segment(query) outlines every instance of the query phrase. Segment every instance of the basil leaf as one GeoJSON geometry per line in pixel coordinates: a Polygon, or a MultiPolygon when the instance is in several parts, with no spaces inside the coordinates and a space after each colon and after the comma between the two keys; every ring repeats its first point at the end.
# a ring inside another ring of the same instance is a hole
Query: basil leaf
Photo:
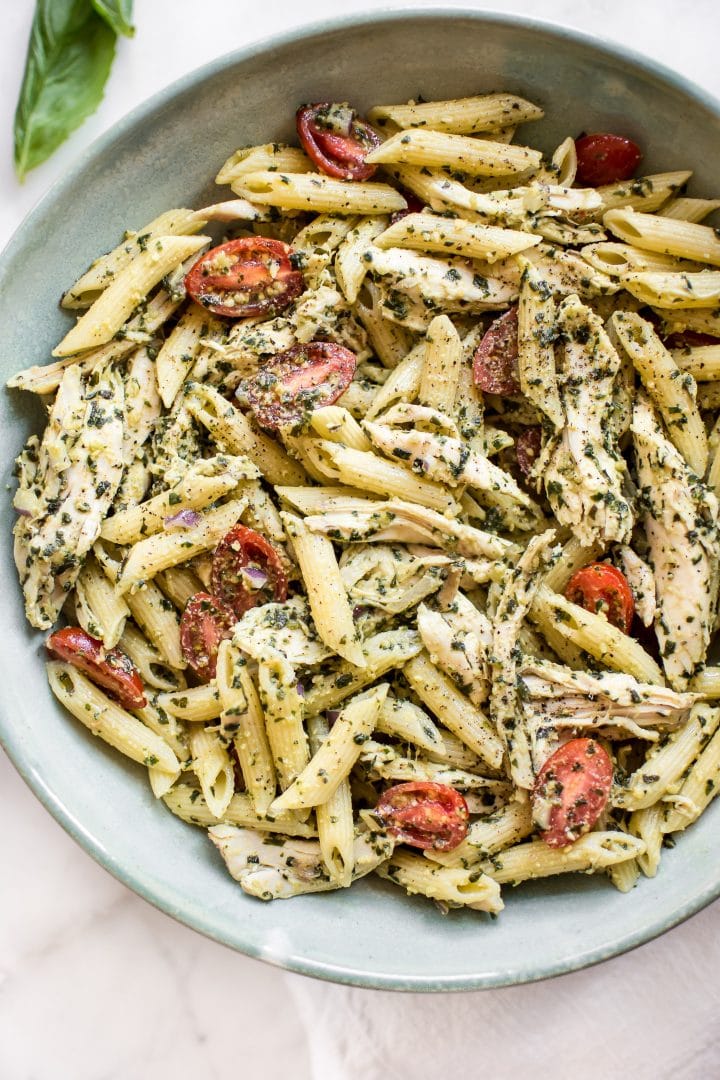
{"type": "Polygon", "coordinates": [[[14,120],[14,155],[17,174],[22,181],[28,171],[46,160],[57,148],[97,107],[101,100],[114,55],[116,34],[94,10],[90,0],[37,0],[23,80],[14,120]]]}
{"type": "Polygon", "coordinates": [[[105,20],[117,34],[129,37],[134,36],[135,28],[132,23],[133,5],[133,0],[92,0],[93,7],[105,20]]]}

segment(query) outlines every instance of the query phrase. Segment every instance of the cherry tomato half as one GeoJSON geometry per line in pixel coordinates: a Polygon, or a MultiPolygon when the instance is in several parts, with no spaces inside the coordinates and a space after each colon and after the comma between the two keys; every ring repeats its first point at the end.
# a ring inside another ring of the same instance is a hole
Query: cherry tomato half
{"type": "Polygon", "coordinates": [[[241,318],[263,314],[275,315],[289,305],[305,289],[302,272],[293,268],[290,258],[293,249],[281,241],[262,237],[246,237],[225,243],[208,251],[197,260],[185,277],[186,290],[192,299],[216,315],[241,318]]]}
{"type": "Polygon", "coordinates": [[[381,139],[371,126],[354,111],[349,105],[325,102],[301,106],[296,113],[297,131],[303,147],[318,169],[332,177],[350,180],[367,180],[375,173],[375,166],[364,163],[366,155],[381,143],[381,139]]]}
{"type": "Polygon", "coordinates": [[[473,378],[476,386],[487,393],[503,395],[514,395],[520,392],[518,365],[518,313],[517,306],[513,306],[501,316],[493,321],[483,337],[475,353],[473,361],[473,378]]]}
{"type": "Polygon", "coordinates": [[[208,681],[215,677],[218,649],[221,641],[231,637],[237,620],[234,611],[220,599],[207,593],[200,592],[195,594],[188,600],[180,622],[180,634],[183,656],[188,664],[201,680],[208,681]]]}
{"type": "Polygon", "coordinates": [[[375,812],[387,830],[401,842],[422,849],[434,848],[439,851],[450,851],[459,845],[467,835],[469,816],[468,806],[463,796],[453,788],[439,783],[418,781],[394,785],[384,791],[375,807],[375,812]]]}
{"type": "Polygon", "coordinates": [[[333,343],[319,341],[296,345],[272,358],[261,370],[238,391],[238,398],[246,400],[260,425],[270,430],[301,425],[315,409],[333,404],[347,388],[355,373],[357,362],[355,355],[350,350],[333,343]]]}
{"type": "Polygon", "coordinates": [[[536,425],[528,427],[517,437],[515,447],[518,464],[520,469],[526,477],[530,474],[541,451],[542,435],[540,426],[536,425]]]}
{"type": "Polygon", "coordinates": [[[607,803],[613,779],[612,762],[600,743],[591,738],[576,738],[564,744],[547,759],[537,776],[532,796],[533,813],[545,829],[539,835],[550,847],[564,847],[589,831],[599,818],[607,803]]]}
{"type": "Polygon", "coordinates": [[[401,188],[401,193],[405,199],[407,204],[407,209],[396,211],[390,215],[390,224],[393,224],[411,214],[422,212],[426,206],[416,195],[401,188]]]}
{"type": "Polygon", "coordinates": [[[625,575],[610,563],[595,562],[581,569],[572,576],[565,589],[565,598],[591,612],[603,614],[612,625],[629,634],[633,619],[635,608],[633,595],[625,575]]]}
{"type": "Polygon", "coordinates": [[[584,135],[576,139],[577,167],[576,182],[583,186],[596,187],[630,179],[635,172],[642,158],[640,148],[631,140],[624,136],[606,133],[584,135]]]}
{"type": "Polygon", "coordinates": [[[80,627],[65,627],[51,634],[45,645],[52,654],[76,667],[98,685],[104,688],[126,709],[142,709],[147,703],[140,674],[128,656],[117,648],[106,649],[101,641],[93,637],[80,627]]]}
{"type": "Polygon", "coordinates": [[[287,579],[281,559],[274,547],[261,535],[248,527],[238,524],[231,529],[220,542],[214,554],[211,575],[211,585],[214,596],[231,609],[238,619],[251,608],[275,601],[284,602],[287,597],[287,579]]]}

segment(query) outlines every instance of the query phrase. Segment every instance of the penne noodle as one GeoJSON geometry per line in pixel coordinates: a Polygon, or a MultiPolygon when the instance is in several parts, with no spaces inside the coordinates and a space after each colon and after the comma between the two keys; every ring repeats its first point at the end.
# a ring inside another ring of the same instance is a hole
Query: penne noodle
{"type": "Polygon", "coordinates": [[[370,182],[359,185],[313,173],[289,173],[258,171],[248,174],[244,174],[232,183],[234,193],[253,202],[276,207],[286,210],[301,210],[330,213],[360,215],[382,215],[405,209],[406,203],[402,195],[388,185],[370,182]]]}
{"type": "Polygon", "coordinates": [[[438,167],[461,171],[472,176],[506,176],[524,172],[538,167],[541,162],[541,152],[525,147],[420,128],[415,128],[394,134],[365,157],[369,164],[404,164],[422,167],[438,167]]]}
{"type": "Polygon", "coordinates": [[[541,119],[544,114],[541,108],[522,98],[510,94],[497,93],[446,101],[377,106],[370,110],[367,118],[384,126],[388,121],[401,128],[422,127],[430,130],[469,134],[479,132],[499,132],[508,126],[541,119]]]}
{"type": "Polygon", "coordinates": [[[104,345],[111,340],[138,306],[166,274],[210,242],[210,237],[163,236],[154,238],[146,249],[138,253],[128,265],[120,271],[111,283],[65,336],[53,352],[53,356],[65,357],[81,351],[104,345]]]}

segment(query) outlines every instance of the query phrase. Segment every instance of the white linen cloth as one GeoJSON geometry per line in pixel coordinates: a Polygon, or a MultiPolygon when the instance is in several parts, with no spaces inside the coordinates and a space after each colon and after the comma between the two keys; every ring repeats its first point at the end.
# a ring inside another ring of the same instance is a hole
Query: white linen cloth
{"type": "MultiPolygon", "coordinates": [[[[461,995],[405,995],[349,989],[288,975],[224,950],[158,913],[101,870],[60,830],[0,754],[0,819],[4,824],[0,870],[0,1080],[221,1080],[251,1075],[267,1080],[431,1080],[450,1078],[493,1080],[716,1080],[720,1075],[720,903],[661,939],[596,968],[532,986],[461,995]]],[[[32,0],[3,0],[0,60],[0,244],[4,244],[27,210],[95,136],[162,86],[216,55],[291,26],[332,15],[389,6],[391,0],[264,0],[263,4],[237,0],[136,0],[137,38],[121,42],[103,106],[58,153],[18,188],[11,167],[11,127],[33,7],[32,0]]],[[[521,13],[578,27],[630,46],[664,62],[719,95],[718,37],[720,12],[715,0],[492,0],[492,10],[521,13]]],[[[395,0],[394,7],[454,6],[443,2],[395,0]]],[[[35,358],[17,357],[19,367],[35,358]]]]}

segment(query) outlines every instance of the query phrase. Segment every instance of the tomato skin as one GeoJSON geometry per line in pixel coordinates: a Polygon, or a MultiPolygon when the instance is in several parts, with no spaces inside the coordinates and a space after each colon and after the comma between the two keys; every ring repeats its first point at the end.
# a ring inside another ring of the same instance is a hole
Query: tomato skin
{"type": "Polygon", "coordinates": [[[613,778],[613,767],[611,759],[598,741],[588,738],[576,738],[559,747],[545,762],[537,776],[532,795],[533,813],[541,813],[548,824],[539,837],[551,847],[562,847],[572,843],[590,830],[598,820],[608,801],[613,778]]]}
{"type": "Polygon", "coordinates": [[[577,170],[576,181],[583,186],[596,187],[630,179],[635,172],[642,158],[642,153],[636,143],[624,136],[608,133],[596,133],[582,136],[575,140],[577,159],[577,170]]]}
{"type": "Polygon", "coordinates": [[[345,134],[337,133],[322,125],[322,116],[338,106],[328,102],[300,106],[296,114],[296,126],[303,148],[319,170],[334,178],[359,181],[368,179],[374,175],[377,167],[365,163],[366,154],[381,144],[381,138],[368,123],[357,115],[354,110],[348,110],[352,118],[345,134]]]}
{"type": "Polygon", "coordinates": [[[272,358],[237,394],[246,400],[261,427],[272,430],[282,427],[296,427],[314,409],[333,404],[351,382],[356,369],[357,362],[354,352],[333,343],[317,341],[306,344],[298,344],[272,358]]]}
{"type": "Polygon", "coordinates": [[[64,627],[50,635],[46,643],[48,650],[60,659],[70,663],[98,685],[104,688],[125,708],[130,710],[143,708],[147,703],[140,674],[128,656],[117,648],[106,649],[101,641],[93,637],[80,627],[64,627]]]}
{"type": "Polygon", "coordinates": [[[517,437],[515,447],[519,468],[526,477],[530,474],[541,451],[542,435],[541,427],[538,425],[528,427],[517,437]]]}
{"type": "Polygon", "coordinates": [[[390,215],[390,224],[393,224],[411,214],[422,212],[426,208],[426,204],[421,201],[416,195],[401,188],[401,193],[406,201],[407,205],[406,209],[396,211],[390,215]]]}
{"type": "Polygon", "coordinates": [[[195,593],[188,601],[180,621],[180,636],[183,655],[189,666],[201,680],[207,682],[215,677],[218,649],[221,641],[231,637],[237,620],[232,609],[220,599],[207,593],[195,593]]]}
{"type": "Polygon", "coordinates": [[[185,288],[193,300],[214,314],[232,318],[242,318],[264,314],[275,315],[284,309],[304,291],[303,273],[293,268],[290,259],[293,250],[283,242],[263,237],[246,237],[228,242],[203,253],[185,276],[185,288]]]}
{"type": "Polygon", "coordinates": [[[396,837],[398,841],[423,850],[431,848],[438,851],[450,851],[459,845],[467,835],[469,816],[467,804],[463,796],[453,788],[440,783],[416,781],[394,785],[383,792],[375,808],[375,813],[390,834],[396,837]]]}
{"type": "Polygon", "coordinates": [[[715,346],[720,345],[720,337],[714,336],[706,333],[690,330],[672,334],[667,337],[663,343],[667,349],[685,349],[708,346],[715,346]]]}
{"type": "Polygon", "coordinates": [[[287,599],[288,584],[282,561],[272,544],[260,534],[244,525],[238,524],[231,529],[220,542],[214,554],[211,573],[211,585],[214,597],[232,610],[238,619],[251,608],[270,602],[283,602],[287,599]],[[252,576],[261,577],[264,572],[267,581],[252,589],[252,576]]]}
{"type": "Polygon", "coordinates": [[[572,576],[565,589],[565,598],[593,613],[602,613],[610,623],[629,635],[635,610],[634,597],[625,575],[611,563],[595,562],[579,570],[572,576]]]}
{"type": "Polygon", "coordinates": [[[519,394],[521,389],[518,368],[518,310],[516,305],[493,321],[483,337],[475,353],[473,361],[473,379],[476,386],[485,392],[503,396],[519,394]]]}

